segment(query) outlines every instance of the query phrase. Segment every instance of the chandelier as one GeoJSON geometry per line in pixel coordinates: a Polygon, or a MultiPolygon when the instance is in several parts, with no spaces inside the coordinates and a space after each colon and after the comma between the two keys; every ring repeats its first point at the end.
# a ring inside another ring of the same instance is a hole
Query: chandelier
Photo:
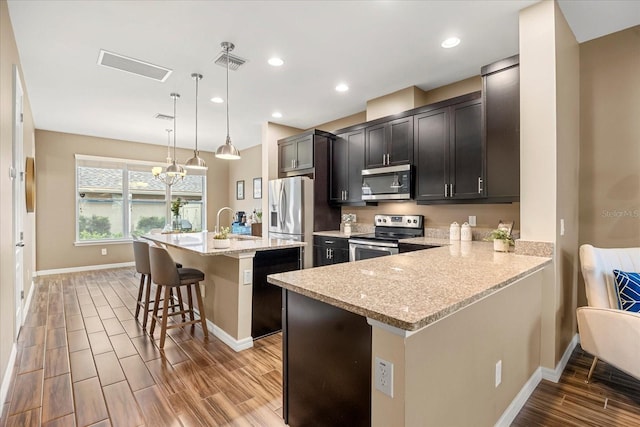
{"type": "MultiPolygon", "coordinates": [[[[175,92],[170,95],[173,99],[173,108],[174,112],[173,117],[173,122],[174,126],[173,133],[173,158],[171,158],[168,145],[167,166],[163,173],[163,168],[158,166],[152,168],[152,173],[154,178],[162,182],[168,186],[171,186],[183,179],[186,174],[186,170],[181,166],[176,163],[176,100],[181,96],[175,92]]],[[[167,130],[170,143],[170,134],[171,130],[167,130]]]]}

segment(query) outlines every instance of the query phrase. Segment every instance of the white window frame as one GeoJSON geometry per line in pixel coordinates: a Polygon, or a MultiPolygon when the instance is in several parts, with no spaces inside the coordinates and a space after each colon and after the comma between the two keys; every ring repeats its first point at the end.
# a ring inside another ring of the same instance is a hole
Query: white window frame
{"type": "MultiPolygon", "coordinates": [[[[151,168],[158,165],[158,163],[146,161],[78,154],[75,154],[75,183],[74,187],[75,213],[75,231],[74,246],[84,246],[127,243],[133,240],[130,234],[130,210],[129,189],[129,166],[146,166],[151,172],[151,168]],[[80,240],[79,229],[78,166],[78,161],[90,161],[116,163],[122,165],[123,177],[122,197],[123,209],[123,238],[92,240],[80,240]]],[[[206,176],[207,168],[191,168],[185,167],[188,175],[190,171],[194,171],[196,175],[201,175],[206,179],[203,179],[202,194],[202,222],[203,226],[207,225],[207,181],[206,176]]],[[[165,211],[170,213],[170,205],[172,197],[171,187],[165,185],[165,198],[166,202],[165,211]]],[[[202,231],[207,231],[204,226],[202,231]]]]}

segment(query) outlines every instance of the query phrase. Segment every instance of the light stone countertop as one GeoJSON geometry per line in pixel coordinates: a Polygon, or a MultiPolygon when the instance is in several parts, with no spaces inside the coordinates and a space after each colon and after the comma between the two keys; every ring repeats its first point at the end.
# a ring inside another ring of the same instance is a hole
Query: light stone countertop
{"type": "Polygon", "coordinates": [[[343,238],[347,239],[351,237],[355,237],[359,235],[366,234],[368,233],[358,232],[353,232],[349,235],[346,235],[343,231],[339,230],[331,230],[327,231],[322,231],[314,232],[313,235],[338,238],[343,238]]]}
{"type": "Polygon", "coordinates": [[[150,234],[142,236],[146,239],[165,245],[183,249],[202,255],[212,256],[221,255],[228,255],[249,252],[262,251],[306,246],[306,243],[291,240],[273,239],[266,237],[260,237],[244,235],[237,235],[229,234],[231,244],[229,248],[219,249],[213,247],[213,237],[215,233],[211,232],[197,232],[195,233],[159,234],[150,234]]]}
{"type": "MultiPolygon", "coordinates": [[[[389,256],[316,268],[269,275],[268,282],[315,299],[408,331],[415,331],[478,300],[551,263],[551,258],[537,257],[495,252],[491,242],[457,242],[451,245],[448,240],[436,239],[446,246],[389,256]]],[[[424,244],[435,243],[434,239],[418,238],[424,244]]]]}

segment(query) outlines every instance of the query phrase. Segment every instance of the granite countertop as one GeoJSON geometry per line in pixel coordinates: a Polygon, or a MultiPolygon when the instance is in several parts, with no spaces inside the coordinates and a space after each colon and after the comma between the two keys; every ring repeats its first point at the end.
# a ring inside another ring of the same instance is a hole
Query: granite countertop
{"type": "Polygon", "coordinates": [[[323,231],[313,232],[313,235],[338,238],[343,238],[347,239],[351,237],[354,237],[358,235],[366,234],[368,233],[360,232],[353,232],[349,235],[345,234],[343,231],[339,230],[331,230],[327,231],[323,231]]]}
{"type": "Polygon", "coordinates": [[[273,284],[404,330],[414,331],[430,324],[551,263],[551,259],[547,258],[494,252],[492,243],[480,242],[456,242],[452,244],[442,239],[416,238],[418,244],[434,244],[437,239],[445,246],[396,255],[270,275],[267,280],[273,284]]]}
{"type": "Polygon", "coordinates": [[[162,244],[191,251],[202,255],[206,255],[210,256],[236,254],[246,252],[264,251],[269,250],[306,246],[306,243],[291,240],[273,239],[266,237],[260,237],[244,235],[237,235],[229,234],[231,244],[229,248],[219,249],[213,247],[213,237],[215,233],[209,232],[200,232],[196,233],[160,234],[151,234],[143,236],[146,239],[162,244]]]}

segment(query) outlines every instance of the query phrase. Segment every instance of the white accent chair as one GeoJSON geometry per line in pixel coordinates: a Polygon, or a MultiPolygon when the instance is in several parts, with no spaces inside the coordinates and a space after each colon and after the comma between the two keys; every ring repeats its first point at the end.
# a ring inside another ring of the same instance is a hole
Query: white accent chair
{"type": "Polygon", "coordinates": [[[586,381],[590,380],[598,360],[601,359],[640,380],[640,314],[624,311],[617,308],[617,290],[613,273],[614,269],[630,272],[640,272],[640,247],[630,248],[596,248],[588,244],[580,246],[581,268],[585,283],[588,306],[577,308],[577,319],[582,349],[595,356],[586,381]]]}

